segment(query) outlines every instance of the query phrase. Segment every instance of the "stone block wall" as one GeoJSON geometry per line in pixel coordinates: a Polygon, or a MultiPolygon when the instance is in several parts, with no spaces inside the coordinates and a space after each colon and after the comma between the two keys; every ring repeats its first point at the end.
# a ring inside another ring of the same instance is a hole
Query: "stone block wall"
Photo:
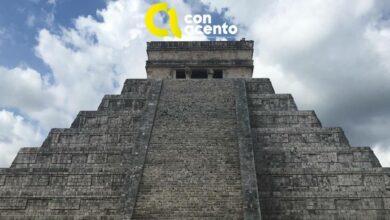
{"type": "Polygon", "coordinates": [[[179,42],[148,42],[147,47],[147,51],[148,59],[146,63],[146,71],[149,79],[174,79],[175,77],[176,70],[195,69],[216,69],[223,70],[223,78],[248,78],[252,77],[253,69],[253,41],[248,41],[244,40],[238,41],[206,41],[187,42],[183,41],[179,42]]]}
{"type": "Polygon", "coordinates": [[[256,169],[262,219],[389,219],[390,211],[388,204],[389,198],[389,168],[382,168],[378,160],[369,147],[351,147],[341,128],[324,128],[313,111],[298,111],[291,94],[274,94],[271,83],[265,79],[251,79],[246,82],[254,145],[256,169]]]}

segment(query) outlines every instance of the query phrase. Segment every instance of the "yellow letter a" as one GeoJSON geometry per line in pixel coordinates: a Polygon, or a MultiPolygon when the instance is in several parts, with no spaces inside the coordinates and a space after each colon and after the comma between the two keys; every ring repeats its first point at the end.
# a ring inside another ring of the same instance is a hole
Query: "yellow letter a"
{"type": "Polygon", "coordinates": [[[152,5],[147,12],[145,18],[145,23],[148,30],[154,35],[158,37],[165,37],[169,35],[169,33],[167,29],[165,29],[157,27],[154,23],[154,18],[157,13],[162,11],[166,13],[168,13],[167,14],[169,18],[169,23],[171,30],[172,34],[176,37],[181,38],[182,34],[178,24],[178,20],[176,12],[174,9],[168,9],[168,4],[166,3],[158,3],[153,5],[152,5]]]}

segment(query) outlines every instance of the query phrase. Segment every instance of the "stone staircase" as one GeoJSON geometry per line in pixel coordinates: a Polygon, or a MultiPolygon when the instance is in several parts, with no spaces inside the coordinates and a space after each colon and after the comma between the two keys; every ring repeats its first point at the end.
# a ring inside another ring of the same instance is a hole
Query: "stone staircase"
{"type": "Polygon", "coordinates": [[[285,94],[275,94],[268,79],[252,79],[247,81],[247,91],[253,137],[255,145],[254,150],[262,219],[389,219],[390,213],[390,169],[382,168],[379,162],[369,147],[351,147],[341,128],[323,128],[320,122],[313,111],[298,111],[292,96],[285,94]]]}
{"type": "Polygon", "coordinates": [[[232,81],[222,80],[165,80],[163,86],[158,106],[150,144],[145,162],[143,174],[137,198],[136,206],[133,218],[138,219],[243,219],[243,207],[241,189],[240,162],[236,131],[236,115],[234,87],[232,81]]]}

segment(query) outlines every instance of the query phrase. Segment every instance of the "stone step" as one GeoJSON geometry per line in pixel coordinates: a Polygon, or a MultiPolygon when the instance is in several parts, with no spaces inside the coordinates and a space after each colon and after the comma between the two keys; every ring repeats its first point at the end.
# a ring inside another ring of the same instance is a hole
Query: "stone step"
{"type": "Polygon", "coordinates": [[[385,188],[384,183],[383,185],[365,186],[364,185],[358,186],[336,186],[332,188],[328,187],[322,187],[302,186],[280,187],[269,188],[265,187],[259,190],[260,198],[266,199],[281,198],[302,198],[311,199],[315,198],[344,199],[381,198],[390,198],[390,194],[385,188]]]}
{"type": "Polygon", "coordinates": [[[297,111],[297,107],[293,98],[291,94],[248,94],[248,106],[250,111],[297,111]]]}
{"type": "MultiPolygon", "coordinates": [[[[163,157],[166,155],[160,156],[155,156],[148,158],[148,163],[155,165],[169,165],[173,164],[180,165],[184,165],[199,166],[197,167],[204,166],[214,166],[218,167],[218,165],[228,166],[227,165],[229,164],[233,164],[229,161],[236,158],[233,158],[237,155],[220,155],[214,156],[210,154],[209,155],[201,154],[198,155],[194,154],[188,154],[184,152],[183,153],[183,154],[174,158],[167,158],[163,157]],[[190,157],[199,157],[203,158],[198,161],[191,163],[186,162],[186,160],[190,159],[190,157]]],[[[173,156],[171,157],[175,156],[177,155],[171,155],[173,156]]]]}
{"type": "Polygon", "coordinates": [[[371,168],[378,167],[369,161],[365,162],[350,162],[346,163],[334,162],[268,162],[270,163],[264,162],[257,165],[260,166],[266,166],[272,168],[283,168],[287,167],[292,168],[317,168],[326,169],[347,168],[363,168],[361,167],[367,168],[371,168]]]}
{"type": "Polygon", "coordinates": [[[317,174],[320,175],[321,173],[334,174],[360,174],[362,173],[376,175],[390,175],[390,168],[385,167],[365,168],[346,168],[338,169],[340,168],[331,169],[309,168],[273,168],[261,167],[258,169],[258,173],[265,174],[286,175],[286,174],[291,175],[317,174]]]}
{"type": "MultiPolygon", "coordinates": [[[[165,217],[169,219],[184,217],[195,217],[203,219],[206,216],[210,218],[217,219],[224,217],[221,219],[241,219],[244,217],[238,213],[240,213],[240,203],[236,201],[238,197],[227,195],[217,196],[217,192],[213,194],[210,192],[204,196],[192,196],[187,197],[184,195],[178,195],[174,197],[169,197],[163,193],[156,193],[155,197],[165,200],[163,209],[157,199],[152,204],[153,209],[147,209],[141,208],[137,209],[133,216],[135,219],[140,218],[156,218],[160,219],[165,217]],[[228,203],[221,203],[220,200],[231,201],[228,203]]],[[[141,199],[140,198],[139,203],[147,203],[150,201],[141,199]]]]}
{"type": "Polygon", "coordinates": [[[234,137],[224,137],[210,138],[210,137],[206,140],[205,138],[201,137],[194,137],[190,139],[170,138],[171,139],[163,138],[153,138],[150,140],[150,144],[153,145],[166,145],[168,144],[172,146],[185,145],[204,145],[208,146],[208,145],[212,146],[216,145],[219,146],[223,143],[237,143],[237,139],[234,137]]]}
{"type": "MultiPolygon", "coordinates": [[[[284,212],[288,212],[290,211],[299,213],[299,210],[307,210],[327,212],[328,211],[337,213],[336,210],[343,210],[346,215],[349,211],[350,214],[356,214],[357,211],[363,214],[363,216],[367,216],[369,210],[382,210],[387,212],[385,213],[389,213],[390,209],[386,206],[389,206],[383,201],[388,201],[389,198],[368,197],[368,198],[351,197],[317,198],[304,198],[306,197],[296,198],[292,197],[288,198],[279,198],[265,198],[261,199],[260,204],[262,204],[262,211],[264,210],[265,213],[278,213],[279,210],[284,212]]],[[[367,219],[365,218],[350,218],[354,215],[349,215],[349,217],[344,219],[367,219]]],[[[386,218],[378,218],[381,219],[388,219],[386,218]]],[[[329,220],[329,215],[328,218],[324,218],[329,220]]]]}
{"type": "Polygon", "coordinates": [[[226,174],[226,177],[232,177],[229,179],[225,179],[229,184],[231,180],[240,180],[239,171],[239,164],[225,164],[221,163],[215,164],[210,163],[208,164],[204,164],[187,162],[186,164],[171,163],[165,164],[149,164],[145,166],[144,171],[148,176],[144,178],[145,181],[154,180],[159,182],[164,181],[171,182],[173,174],[177,180],[184,178],[188,178],[189,184],[192,179],[202,180],[207,179],[211,179],[218,180],[216,179],[225,180],[223,178],[226,174]],[[164,180],[157,180],[158,176],[163,177],[164,180]],[[158,175],[155,174],[159,171],[158,175]]]}
{"type": "Polygon", "coordinates": [[[20,156],[17,157],[12,164],[10,168],[76,168],[81,166],[85,167],[96,168],[103,168],[109,165],[113,168],[118,167],[128,166],[138,160],[137,156],[130,153],[118,153],[100,154],[92,153],[90,154],[39,154],[35,156],[36,157],[28,161],[20,159],[19,160],[20,156]]]}
{"type": "Polygon", "coordinates": [[[272,148],[260,149],[255,152],[255,159],[257,162],[259,167],[271,167],[280,168],[284,167],[307,168],[314,167],[312,168],[349,167],[363,168],[377,167],[381,167],[380,163],[372,151],[369,147],[360,148],[356,147],[344,148],[331,148],[297,148],[293,150],[289,149],[272,148]]]}
{"type": "Polygon", "coordinates": [[[124,167],[118,168],[106,167],[103,169],[94,169],[82,167],[74,168],[54,168],[48,167],[50,168],[0,168],[0,179],[5,177],[3,175],[36,175],[34,174],[43,175],[49,174],[52,175],[66,175],[70,174],[81,175],[103,175],[110,174],[108,175],[115,174],[130,174],[140,169],[136,167],[124,167]]]}
{"type": "MultiPolygon", "coordinates": [[[[97,186],[101,188],[104,187],[119,186],[123,186],[126,181],[126,173],[107,173],[103,174],[97,173],[78,174],[45,172],[39,173],[33,173],[14,173],[2,174],[0,175],[1,179],[0,185],[5,186],[12,188],[20,186],[27,187],[31,186],[36,187],[42,186],[53,187],[63,187],[63,190],[73,190],[68,186],[88,187],[92,187],[97,186]]],[[[37,192],[35,193],[52,193],[55,191],[49,192],[37,192]]],[[[16,169],[11,168],[10,172],[16,169]]],[[[62,191],[55,193],[63,193],[62,191]]],[[[91,189],[86,189],[87,191],[91,189]]]]}
{"type": "Polygon", "coordinates": [[[68,154],[60,153],[41,153],[33,155],[18,154],[16,158],[12,163],[11,168],[56,168],[77,169],[82,166],[82,167],[92,169],[105,169],[109,165],[110,168],[120,168],[132,165],[138,163],[140,159],[138,155],[133,153],[127,152],[114,152],[112,153],[66,153],[68,154]]]}
{"type": "Polygon", "coordinates": [[[321,123],[317,117],[314,111],[253,111],[250,113],[251,123],[251,128],[272,128],[276,127],[280,128],[297,127],[321,127],[321,123]]]}
{"type": "MultiPolygon", "coordinates": [[[[47,215],[61,215],[65,216],[69,214],[71,216],[79,213],[80,209],[85,209],[84,214],[89,214],[98,215],[104,214],[108,215],[113,214],[118,214],[122,206],[116,204],[120,203],[121,199],[120,197],[106,197],[94,196],[92,197],[79,198],[75,197],[65,197],[39,198],[41,197],[33,198],[1,198],[0,205],[1,215],[0,213],[0,218],[4,220],[3,216],[14,215],[16,210],[21,210],[24,215],[30,215],[39,213],[47,215]],[[89,207],[91,211],[87,211],[89,207]],[[95,213],[88,213],[93,211],[95,213]]],[[[53,219],[62,219],[61,216],[58,216],[58,218],[53,219]]],[[[62,218],[64,219],[68,219],[70,218],[62,218]]]]}
{"type": "Polygon", "coordinates": [[[118,147],[95,146],[94,146],[89,146],[91,147],[70,148],[51,148],[31,147],[21,148],[18,153],[23,154],[33,154],[35,155],[40,153],[45,154],[81,154],[85,153],[92,154],[118,154],[130,152],[133,152],[134,146],[118,147]]]}
{"type": "MultiPolygon", "coordinates": [[[[49,185],[42,182],[38,183],[30,183],[28,182],[23,185],[19,185],[11,186],[5,185],[1,187],[4,188],[4,191],[0,193],[0,198],[20,198],[22,192],[25,199],[41,197],[44,198],[50,198],[52,197],[57,198],[74,196],[75,197],[93,197],[97,195],[104,197],[121,196],[126,189],[126,186],[122,185],[111,185],[93,184],[89,186],[69,185],[49,185]]],[[[14,184],[18,184],[17,182],[14,184]]]]}
{"type": "Polygon", "coordinates": [[[227,139],[234,140],[236,132],[232,131],[228,131],[215,133],[201,132],[190,132],[176,131],[178,132],[168,133],[157,133],[151,138],[151,142],[154,143],[185,143],[187,142],[191,144],[192,140],[196,142],[200,141],[203,139],[212,140],[210,141],[219,140],[223,140],[227,139]]]}
{"type": "Polygon", "coordinates": [[[11,166],[13,168],[42,168],[46,167],[57,168],[67,168],[83,166],[84,167],[94,167],[94,168],[107,166],[108,164],[112,164],[112,167],[123,166],[127,166],[133,162],[139,160],[137,150],[134,146],[120,147],[103,147],[95,148],[90,146],[87,148],[67,148],[63,147],[57,148],[22,148],[18,153],[11,166]]]}
{"type": "Polygon", "coordinates": [[[62,146],[66,146],[74,144],[86,144],[95,145],[99,144],[103,145],[110,144],[114,145],[117,144],[129,144],[134,141],[135,131],[107,132],[99,132],[86,130],[81,131],[80,129],[72,128],[68,129],[53,129],[49,132],[48,136],[44,142],[42,146],[43,147],[62,146]]]}
{"type": "Polygon", "coordinates": [[[236,209],[228,209],[228,207],[223,208],[215,207],[210,205],[203,209],[198,209],[193,211],[188,209],[186,206],[185,209],[178,211],[173,211],[169,212],[169,211],[160,210],[157,212],[152,212],[146,210],[141,213],[135,213],[132,217],[132,219],[166,219],[164,220],[173,219],[182,220],[205,219],[236,219],[238,220],[243,219],[242,215],[236,213],[236,209]],[[224,209],[226,211],[220,211],[224,209]],[[212,212],[214,214],[208,214],[212,212]]]}
{"type": "MultiPolygon", "coordinates": [[[[160,120],[172,119],[170,120],[187,120],[192,122],[201,121],[203,122],[207,120],[214,120],[218,119],[223,120],[231,120],[235,118],[235,113],[236,112],[231,109],[217,109],[213,107],[211,108],[202,108],[196,109],[192,108],[192,110],[182,110],[186,107],[180,106],[174,106],[176,107],[171,107],[167,108],[163,111],[156,113],[159,115],[156,115],[162,118],[160,120]]],[[[187,107],[190,108],[192,107],[187,107]]]]}
{"type": "MultiPolygon", "coordinates": [[[[288,209],[290,210],[266,210],[262,211],[262,219],[301,219],[303,215],[307,219],[330,219],[334,220],[339,219],[347,219],[364,220],[368,219],[367,216],[371,219],[387,219],[390,214],[390,210],[379,209],[377,210],[360,210],[351,208],[347,210],[345,209],[341,210],[333,209],[334,210],[328,209],[313,209],[310,205],[308,209],[300,210],[298,209],[294,210],[288,209]]],[[[316,203],[320,205],[320,202],[316,203]]]]}
{"type": "Polygon", "coordinates": [[[204,97],[204,100],[209,100],[214,97],[224,98],[229,95],[235,93],[232,89],[233,84],[232,80],[228,79],[212,80],[205,80],[189,79],[187,80],[164,80],[163,84],[164,88],[161,93],[161,100],[165,100],[166,98],[170,98],[170,96],[165,96],[168,94],[173,93],[176,95],[180,95],[180,97],[186,97],[186,95],[190,95],[195,97],[200,96],[204,94],[208,94],[210,96],[204,97]]]}
{"type": "Polygon", "coordinates": [[[272,85],[271,81],[267,78],[253,78],[251,79],[246,79],[246,88],[247,94],[274,94],[275,92],[272,85]]]}
{"type": "Polygon", "coordinates": [[[137,114],[145,110],[146,106],[147,99],[143,97],[137,97],[121,95],[105,95],[101,103],[98,108],[98,111],[107,111],[105,110],[114,111],[124,111],[124,110],[137,114]]]}
{"type": "MultiPolygon", "coordinates": [[[[192,197],[206,197],[210,196],[209,193],[214,193],[218,191],[222,193],[224,197],[225,196],[237,196],[237,197],[241,196],[241,191],[240,193],[241,185],[239,184],[223,184],[219,181],[220,182],[213,182],[209,185],[192,183],[184,182],[176,182],[172,185],[171,182],[161,185],[164,187],[158,188],[153,188],[153,182],[148,182],[147,184],[143,184],[140,199],[147,199],[147,197],[151,195],[160,193],[164,193],[164,189],[171,188],[173,192],[170,197],[176,196],[177,197],[183,196],[192,197]]],[[[161,182],[158,183],[161,184],[161,182]]]]}
{"type": "Polygon", "coordinates": [[[192,120],[191,121],[185,120],[180,120],[182,123],[177,123],[179,120],[172,120],[168,120],[155,126],[154,125],[154,129],[162,129],[164,128],[168,130],[174,130],[178,131],[183,130],[196,130],[205,129],[209,130],[212,129],[217,130],[222,129],[226,130],[231,127],[236,125],[236,120],[228,120],[212,119],[206,120],[192,120]]]}
{"type": "Polygon", "coordinates": [[[114,220],[122,220],[131,217],[127,216],[121,215],[118,210],[118,215],[97,215],[93,213],[90,215],[85,213],[81,215],[76,214],[74,215],[66,214],[68,215],[46,215],[43,213],[37,217],[38,213],[30,212],[32,213],[27,215],[22,213],[25,213],[20,211],[19,215],[15,214],[13,211],[11,215],[0,215],[3,220],[30,220],[35,219],[46,220],[50,220],[54,219],[59,220],[80,219],[87,220],[103,220],[107,219],[114,220]]]}
{"type": "Polygon", "coordinates": [[[12,211],[10,215],[3,214],[5,215],[0,214],[0,217],[4,220],[31,220],[35,219],[44,220],[54,220],[52,219],[61,220],[77,219],[90,220],[107,220],[105,219],[114,220],[121,220],[130,218],[129,216],[121,215],[121,212],[116,215],[97,215],[94,213],[88,214],[88,215],[85,213],[81,215],[68,215],[70,214],[64,215],[48,215],[43,213],[37,217],[37,213],[31,212],[31,214],[25,214],[25,212],[20,212],[19,216],[13,212],[12,211]]]}
{"type": "Polygon", "coordinates": [[[349,143],[342,129],[337,127],[333,128],[255,128],[251,130],[254,134],[255,142],[263,147],[276,147],[294,146],[298,147],[310,145],[332,145],[349,146],[349,143]]]}
{"type": "Polygon", "coordinates": [[[191,159],[191,157],[200,157],[200,160],[206,162],[210,160],[213,161],[234,161],[239,153],[239,148],[228,150],[230,151],[226,153],[222,153],[218,154],[218,152],[225,151],[226,147],[216,148],[212,146],[206,147],[201,146],[193,148],[194,147],[180,148],[176,148],[172,149],[171,146],[162,147],[148,151],[152,154],[148,158],[150,163],[165,163],[176,162],[180,163],[186,161],[187,159],[191,159]]]}
{"type": "MultiPolygon", "coordinates": [[[[148,94],[152,86],[153,81],[152,80],[144,79],[126,79],[124,83],[124,85],[121,92],[121,95],[132,95],[143,96],[147,97],[148,94]]],[[[156,81],[158,80],[153,80],[156,81]]]]}
{"type": "Polygon", "coordinates": [[[178,143],[151,143],[149,146],[148,152],[155,152],[153,151],[162,152],[167,150],[172,151],[180,151],[189,150],[189,152],[196,151],[200,152],[203,151],[207,152],[208,151],[221,151],[227,148],[232,149],[239,149],[236,147],[237,143],[236,141],[231,141],[235,139],[230,138],[221,138],[217,140],[193,139],[186,142],[178,143]]]}
{"type": "Polygon", "coordinates": [[[117,114],[112,111],[81,111],[77,116],[73,123],[72,122],[71,128],[78,129],[82,131],[106,132],[111,131],[118,132],[122,130],[134,130],[140,126],[139,117],[140,119],[140,113],[134,113],[127,111],[119,111],[117,114]]]}

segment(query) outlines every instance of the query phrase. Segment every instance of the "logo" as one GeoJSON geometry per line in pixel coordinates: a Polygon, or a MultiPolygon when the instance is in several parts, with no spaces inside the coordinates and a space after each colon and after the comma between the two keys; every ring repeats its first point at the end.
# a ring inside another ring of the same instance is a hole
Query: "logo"
{"type": "MultiPolygon", "coordinates": [[[[145,22],[146,26],[150,33],[157,37],[166,37],[170,35],[170,33],[177,38],[182,38],[182,31],[179,25],[177,11],[173,8],[169,8],[167,2],[160,2],[152,5],[148,10],[145,17],[145,22]],[[165,13],[168,17],[168,22],[170,30],[166,28],[157,27],[154,21],[155,16],[160,12],[165,13]]],[[[238,27],[235,25],[230,25],[226,23],[220,24],[214,24],[211,14],[188,14],[184,16],[183,23],[187,24],[184,28],[184,33],[189,36],[198,35],[204,35],[212,37],[221,37],[230,38],[235,36],[238,32],[238,27]]]]}
{"type": "Polygon", "coordinates": [[[169,36],[169,31],[166,29],[157,27],[154,23],[154,18],[158,12],[165,12],[168,16],[169,24],[171,31],[174,37],[181,38],[182,34],[181,30],[179,26],[178,21],[176,10],[172,8],[168,8],[168,4],[166,3],[158,3],[153,5],[148,9],[148,10],[145,17],[145,23],[148,30],[154,35],[158,37],[165,37],[169,36]]]}

